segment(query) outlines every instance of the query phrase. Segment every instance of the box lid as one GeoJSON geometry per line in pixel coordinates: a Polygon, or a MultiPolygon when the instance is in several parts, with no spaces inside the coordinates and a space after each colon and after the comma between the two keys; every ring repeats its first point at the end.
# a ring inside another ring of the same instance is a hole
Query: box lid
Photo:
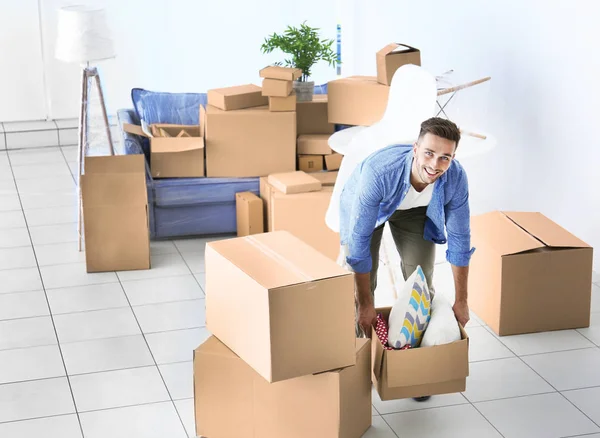
{"type": "Polygon", "coordinates": [[[259,71],[260,78],[265,78],[285,80],[293,81],[301,77],[302,73],[302,70],[297,68],[277,66],[267,66],[259,71]]]}
{"type": "Polygon", "coordinates": [[[287,231],[277,231],[267,233],[235,238],[207,243],[207,249],[212,249],[228,260],[251,277],[264,288],[271,289],[336,277],[340,277],[351,274],[333,261],[287,231]],[[271,269],[264,268],[271,265],[271,269]]]}
{"type": "Polygon", "coordinates": [[[566,230],[554,222],[544,215],[538,212],[504,212],[504,214],[520,227],[547,246],[552,247],[562,247],[585,248],[591,247],[589,245],[566,230]]]}
{"type": "Polygon", "coordinates": [[[286,194],[301,193],[321,190],[322,186],[320,181],[302,171],[296,171],[294,172],[272,174],[268,176],[268,182],[278,190],[286,194]]]}
{"type": "Polygon", "coordinates": [[[377,54],[379,56],[385,56],[396,53],[405,53],[417,51],[418,50],[414,48],[405,44],[394,43],[390,43],[383,48],[378,51],[377,54]]]}
{"type": "Polygon", "coordinates": [[[240,85],[228,87],[213,89],[209,91],[220,94],[224,96],[232,96],[253,93],[257,92],[262,93],[262,88],[254,84],[243,84],[245,85],[240,85]]]}

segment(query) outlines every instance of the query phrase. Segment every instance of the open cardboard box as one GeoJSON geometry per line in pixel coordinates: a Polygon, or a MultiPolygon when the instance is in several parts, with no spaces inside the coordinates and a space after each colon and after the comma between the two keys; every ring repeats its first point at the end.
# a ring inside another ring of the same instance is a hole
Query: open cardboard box
{"type": "MultiPolygon", "coordinates": [[[[372,334],[372,381],[382,401],[451,393],[462,392],[466,390],[466,380],[469,374],[469,359],[468,352],[469,342],[468,335],[460,324],[461,340],[448,344],[426,347],[411,348],[404,350],[385,350],[379,339],[373,327],[372,334]]],[[[377,314],[381,313],[387,322],[392,307],[376,308],[377,314]]]]}

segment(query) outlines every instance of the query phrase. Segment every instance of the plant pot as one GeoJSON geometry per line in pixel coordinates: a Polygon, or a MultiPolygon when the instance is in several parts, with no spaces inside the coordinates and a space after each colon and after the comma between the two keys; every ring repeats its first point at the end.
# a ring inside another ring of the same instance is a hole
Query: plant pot
{"type": "Polygon", "coordinates": [[[301,82],[297,80],[293,82],[293,88],[296,94],[297,101],[299,102],[312,101],[314,92],[314,81],[308,82],[301,82]]]}

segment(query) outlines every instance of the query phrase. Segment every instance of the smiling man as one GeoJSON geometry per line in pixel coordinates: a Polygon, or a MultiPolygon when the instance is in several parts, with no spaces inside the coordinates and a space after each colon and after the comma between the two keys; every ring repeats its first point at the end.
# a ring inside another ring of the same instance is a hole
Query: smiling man
{"type": "Polygon", "coordinates": [[[401,267],[405,281],[419,264],[422,268],[432,293],[436,244],[448,244],[446,258],[452,266],[456,294],[453,309],[458,321],[464,326],[469,321],[469,310],[467,298],[468,265],[474,249],[470,245],[470,216],[468,182],[466,173],[454,157],[460,138],[460,131],[453,122],[439,118],[431,118],[422,123],[418,141],[413,145],[392,145],[373,153],[358,165],[344,186],[340,201],[340,235],[342,247],[340,262],[354,272],[357,313],[356,336],[370,336],[372,326],[376,321],[374,294],[376,288],[380,246],[384,227],[387,221],[401,260],[401,267]]]}

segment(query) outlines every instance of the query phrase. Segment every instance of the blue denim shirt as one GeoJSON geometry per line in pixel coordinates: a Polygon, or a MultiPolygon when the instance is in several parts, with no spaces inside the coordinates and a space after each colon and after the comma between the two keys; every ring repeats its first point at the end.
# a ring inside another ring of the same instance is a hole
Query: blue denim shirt
{"type": "MultiPolygon", "coordinates": [[[[342,245],[348,245],[346,262],[356,273],[370,272],[372,267],[370,251],[370,242],[373,231],[378,226],[386,222],[397,209],[408,192],[413,158],[412,145],[392,145],[373,153],[357,166],[346,183],[340,197],[340,238],[342,245]]],[[[468,183],[466,173],[458,161],[453,160],[448,169],[435,183],[432,198],[427,208],[424,238],[437,244],[449,243],[446,255],[448,262],[456,266],[468,266],[473,250],[470,240],[470,217],[468,183]],[[448,237],[444,233],[445,227],[448,237]]]]}

